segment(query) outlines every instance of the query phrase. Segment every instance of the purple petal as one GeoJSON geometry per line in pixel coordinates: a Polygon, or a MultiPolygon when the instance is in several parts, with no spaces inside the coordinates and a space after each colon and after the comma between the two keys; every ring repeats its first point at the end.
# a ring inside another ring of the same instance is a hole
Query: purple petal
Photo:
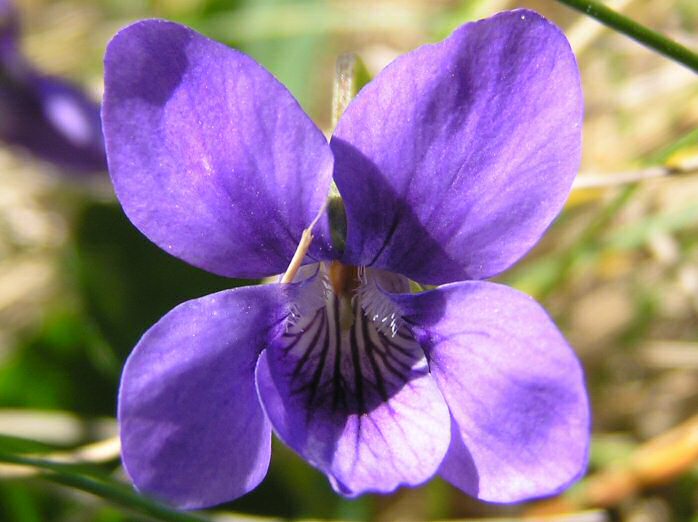
{"type": "Polygon", "coordinates": [[[0,124],[0,140],[12,145],[22,147],[42,160],[50,162],[69,173],[83,173],[102,172],[106,170],[106,159],[100,121],[99,107],[77,88],[60,79],[42,75],[22,65],[13,71],[3,69],[6,74],[3,78],[0,70],[0,110],[2,117],[0,124]]]}
{"type": "Polygon", "coordinates": [[[575,355],[543,309],[531,298],[511,288],[484,282],[466,282],[449,285],[421,294],[399,296],[395,298],[425,351],[430,363],[430,370],[447,402],[453,419],[451,447],[439,472],[444,478],[469,494],[486,501],[509,502],[556,493],[565,488],[582,474],[586,466],[589,438],[589,409],[582,371],[575,355]]]}
{"type": "Polygon", "coordinates": [[[19,23],[16,9],[13,3],[9,0],[0,0],[0,60],[17,52],[17,39],[19,35],[19,23]]]}
{"type": "MultiPolygon", "coordinates": [[[[218,274],[237,277],[260,277],[285,271],[303,231],[323,207],[330,185],[333,160],[327,141],[289,93],[271,74],[245,55],[210,40],[183,26],[157,19],[135,23],[118,33],[108,46],[105,61],[105,90],[103,117],[110,171],[118,197],[131,221],[156,244],[185,261],[218,274]]],[[[325,220],[316,227],[310,258],[329,257],[329,234],[325,220]]]]}
{"type": "Polygon", "coordinates": [[[562,207],[579,164],[583,110],[579,74],[570,46],[558,28],[533,11],[517,10],[463,26],[444,42],[419,48],[393,62],[359,93],[339,122],[331,142],[336,164],[334,176],[345,203],[348,225],[345,263],[374,266],[401,273],[415,280],[435,284],[460,280],[485,278],[503,271],[529,250],[562,207]]]}
{"type": "MultiPolygon", "coordinates": [[[[311,464],[326,473],[336,491],[350,497],[366,492],[389,492],[401,485],[416,485],[428,480],[437,470],[447,450],[450,438],[448,409],[435,383],[429,374],[423,352],[404,329],[393,337],[376,329],[362,312],[351,327],[344,326],[345,313],[339,300],[332,296],[326,308],[321,308],[290,330],[260,357],[257,369],[257,385],[263,406],[278,436],[311,464]]],[[[354,314],[360,305],[354,300],[354,314]]]]}
{"type": "Polygon", "coordinates": [[[18,24],[15,8],[10,2],[0,1],[0,115],[0,140],[12,145],[22,147],[38,157],[70,172],[100,172],[106,170],[106,158],[101,127],[99,106],[88,98],[80,89],[61,79],[45,75],[33,69],[26,61],[17,48],[18,24]]]}
{"type": "Polygon", "coordinates": [[[288,312],[288,305],[280,285],[265,285],[228,290],[184,303],[166,315],[144,335],[127,362],[122,379],[119,400],[119,416],[123,461],[129,475],[138,488],[183,508],[198,508],[213,505],[241,496],[255,487],[266,474],[270,456],[270,426],[258,402],[254,381],[254,371],[258,355],[277,331],[288,312]]]}

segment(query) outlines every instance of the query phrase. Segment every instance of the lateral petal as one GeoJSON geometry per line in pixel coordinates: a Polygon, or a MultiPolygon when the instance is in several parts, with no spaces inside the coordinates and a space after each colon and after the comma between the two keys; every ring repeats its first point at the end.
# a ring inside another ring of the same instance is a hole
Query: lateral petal
{"type": "Polygon", "coordinates": [[[394,297],[428,357],[431,372],[446,400],[452,416],[452,435],[450,448],[439,472],[444,478],[469,494],[486,501],[510,502],[557,493],[581,476],[586,466],[590,431],[589,408],[582,370],[575,355],[543,309],[531,298],[511,288],[487,282],[463,282],[444,286],[425,293],[394,297]]]}
{"type": "Polygon", "coordinates": [[[167,314],[144,335],[128,359],[122,376],[118,409],[124,466],[137,488],[183,508],[201,508],[233,499],[253,489],[266,476],[270,455],[271,429],[257,398],[254,381],[254,370],[259,353],[275,335],[288,313],[288,302],[280,284],[233,289],[183,303],[167,314]]]}

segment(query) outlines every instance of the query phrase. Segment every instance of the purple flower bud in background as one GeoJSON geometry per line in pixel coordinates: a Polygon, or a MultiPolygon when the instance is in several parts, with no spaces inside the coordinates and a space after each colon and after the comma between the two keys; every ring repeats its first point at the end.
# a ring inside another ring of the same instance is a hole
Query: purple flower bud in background
{"type": "Polygon", "coordinates": [[[106,170],[106,160],[98,105],[92,101],[78,88],[63,80],[40,73],[27,63],[18,48],[19,24],[16,10],[9,0],[0,0],[0,141],[23,148],[39,158],[52,163],[68,172],[97,172],[106,170]]]}
{"type": "Polygon", "coordinates": [[[284,272],[305,229],[316,220],[313,242],[295,281],[233,289],[187,302],[168,313],[142,337],[125,366],[118,399],[124,467],[138,488],[187,509],[208,506],[244,495],[264,479],[270,458],[271,431],[329,478],[336,491],[348,496],[418,485],[438,474],[473,497],[492,502],[511,502],[560,492],[585,471],[589,441],[589,409],[583,374],[577,358],[544,310],[534,300],[511,288],[483,280],[509,268],[533,246],[563,206],[580,161],[583,104],[578,68],[568,43],[559,29],[533,11],[517,10],[465,25],[442,43],[424,46],[395,60],[358,94],[340,120],[329,143],[282,84],[252,59],[172,22],[142,21],[120,31],[107,48],[103,118],[110,171],[119,201],[134,225],[163,249],[198,267],[229,277],[261,277],[284,272]],[[325,205],[334,179],[346,210],[346,242],[341,250],[333,245],[325,205]],[[440,287],[411,294],[409,280],[440,287]]]}
{"type": "Polygon", "coordinates": [[[19,25],[15,8],[9,0],[0,0],[0,57],[10,56],[17,52],[17,41],[19,30],[19,25]]]}

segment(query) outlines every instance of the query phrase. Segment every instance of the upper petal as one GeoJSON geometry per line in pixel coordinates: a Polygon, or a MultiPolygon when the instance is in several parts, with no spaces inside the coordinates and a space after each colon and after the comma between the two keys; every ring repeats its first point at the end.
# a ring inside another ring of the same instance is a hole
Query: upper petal
{"type": "Polygon", "coordinates": [[[443,477],[468,493],[485,501],[510,502],[559,492],[582,474],[586,466],[589,440],[589,408],[582,370],[576,357],[546,313],[533,299],[511,288],[484,282],[467,282],[444,286],[429,292],[396,298],[428,356],[431,372],[446,400],[453,419],[451,445],[440,471],[443,477]]]}
{"type": "Polygon", "coordinates": [[[397,59],[362,90],[343,115],[330,142],[335,156],[335,178],[347,210],[348,232],[345,261],[351,264],[371,265],[402,273],[413,279],[432,284],[489,277],[507,268],[530,249],[563,206],[579,164],[583,110],[579,71],[567,40],[557,27],[534,12],[519,9],[463,26],[440,44],[424,46],[397,59]]]}
{"type": "Polygon", "coordinates": [[[127,472],[138,488],[183,508],[200,508],[233,499],[253,489],[265,476],[269,462],[271,437],[270,426],[258,402],[254,381],[254,371],[258,355],[288,314],[288,305],[281,285],[265,285],[228,290],[181,304],[166,315],[145,334],[127,361],[121,381],[118,412],[122,445],[122,457],[127,472]]]}
{"type": "MultiPolygon", "coordinates": [[[[118,198],[131,221],[158,246],[194,265],[222,275],[241,277],[260,277],[285,271],[303,231],[323,207],[330,185],[333,159],[327,141],[286,89],[272,75],[247,56],[208,39],[184,26],[155,19],[135,23],[118,33],[109,44],[105,59],[105,89],[103,117],[109,167],[118,198]]],[[[324,220],[316,226],[310,257],[326,257],[329,246],[327,226],[324,220]]]]}

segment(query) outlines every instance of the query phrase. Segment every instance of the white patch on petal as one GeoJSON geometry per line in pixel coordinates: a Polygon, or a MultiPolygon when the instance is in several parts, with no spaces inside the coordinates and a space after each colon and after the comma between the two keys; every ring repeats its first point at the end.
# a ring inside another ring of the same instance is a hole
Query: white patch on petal
{"type": "Polygon", "coordinates": [[[331,287],[327,274],[320,264],[316,264],[302,267],[297,275],[297,279],[300,277],[306,278],[301,282],[300,297],[291,306],[291,312],[287,321],[286,328],[288,332],[295,332],[304,331],[307,324],[318,309],[325,307],[332,294],[331,287]]]}
{"type": "Polygon", "coordinates": [[[372,321],[375,328],[385,334],[394,337],[403,325],[402,319],[400,311],[393,301],[386,295],[385,290],[381,285],[380,277],[382,274],[377,273],[378,271],[361,267],[359,270],[359,276],[361,280],[361,284],[354,299],[358,299],[362,309],[368,318],[372,321]]]}

